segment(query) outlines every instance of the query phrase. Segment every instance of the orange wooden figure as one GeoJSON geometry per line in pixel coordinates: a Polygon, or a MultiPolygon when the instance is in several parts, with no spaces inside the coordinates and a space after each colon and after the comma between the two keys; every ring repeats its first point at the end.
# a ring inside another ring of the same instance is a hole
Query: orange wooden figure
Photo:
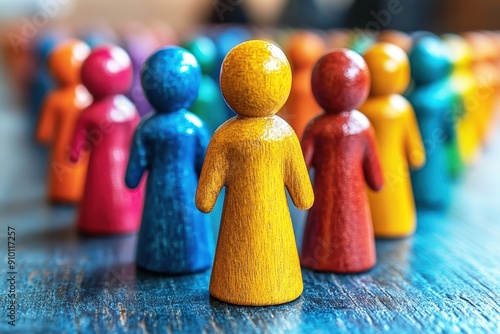
{"type": "Polygon", "coordinates": [[[425,152],[415,115],[412,107],[406,99],[400,95],[404,92],[410,82],[410,67],[408,57],[402,49],[395,45],[387,43],[377,43],[363,55],[371,74],[371,87],[369,99],[358,109],[366,115],[374,127],[377,139],[378,149],[384,176],[385,184],[384,189],[378,192],[368,190],[368,196],[372,215],[375,237],[403,237],[412,234],[416,227],[416,213],[409,168],[420,168],[425,161],[425,152]]]}
{"type": "Polygon", "coordinates": [[[302,145],[307,166],[315,170],[314,184],[315,202],[309,213],[305,229],[301,253],[301,263],[308,268],[321,271],[344,273],[352,273],[364,271],[373,267],[376,261],[373,230],[366,190],[366,184],[375,191],[381,189],[383,181],[376,150],[374,133],[369,121],[363,114],[354,109],[364,102],[369,92],[370,78],[369,71],[362,57],[353,51],[345,49],[336,49],[321,57],[314,67],[311,80],[314,97],[326,112],[313,120],[305,130],[302,145]]]}
{"type": "Polygon", "coordinates": [[[302,293],[303,285],[298,254],[285,191],[287,189],[295,205],[300,209],[308,209],[313,204],[314,196],[298,139],[292,128],[281,118],[275,115],[285,102],[291,88],[291,69],[284,54],[278,47],[268,42],[253,39],[238,45],[228,53],[222,64],[220,79],[222,93],[226,102],[238,115],[225,122],[216,130],[208,147],[196,194],[196,206],[203,212],[211,212],[221,188],[226,187],[224,206],[210,285],[211,296],[226,302],[241,305],[273,305],[292,301],[302,293]]]}
{"type": "Polygon", "coordinates": [[[390,43],[395,45],[401,48],[405,53],[409,52],[412,46],[412,37],[407,34],[403,32],[394,30],[382,30],[378,35],[378,41],[381,42],[390,43]]]}
{"type": "Polygon", "coordinates": [[[59,85],[59,88],[49,94],[43,105],[37,130],[37,138],[40,143],[52,145],[49,173],[48,197],[51,202],[60,202],[77,203],[82,199],[88,161],[87,157],[82,158],[76,165],[69,160],[69,149],[76,123],[81,111],[92,103],[92,98],[84,86],[80,84],[80,70],[83,62],[90,52],[90,48],[84,43],[78,40],[70,40],[57,47],[49,57],[49,67],[52,75],[59,85]]]}
{"type": "Polygon", "coordinates": [[[300,139],[304,130],[311,119],[321,113],[321,108],[317,103],[312,93],[310,80],[312,68],[314,64],[320,57],[325,49],[325,44],[321,37],[312,32],[305,31],[301,31],[293,34],[289,37],[285,51],[288,58],[291,64],[293,76],[291,92],[283,110],[278,114],[282,117],[290,124],[297,134],[300,139]]]}

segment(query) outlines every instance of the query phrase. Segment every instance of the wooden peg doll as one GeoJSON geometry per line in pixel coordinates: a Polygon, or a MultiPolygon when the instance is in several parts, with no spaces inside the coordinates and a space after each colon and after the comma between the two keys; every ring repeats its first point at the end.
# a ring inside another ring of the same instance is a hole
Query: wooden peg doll
{"type": "Polygon", "coordinates": [[[312,94],[310,83],[310,78],[313,65],[320,57],[325,49],[325,44],[321,37],[313,32],[305,31],[299,31],[289,36],[285,51],[291,64],[293,75],[291,93],[283,109],[279,114],[282,117],[290,124],[297,134],[300,140],[305,128],[311,119],[318,115],[321,111],[320,107],[316,102],[312,94]]]}
{"type": "Polygon", "coordinates": [[[94,98],[93,103],[81,113],[77,123],[71,148],[71,161],[78,161],[83,150],[90,150],[88,172],[85,185],[84,196],[79,209],[78,226],[82,232],[92,234],[114,234],[135,232],[139,227],[142,204],[142,189],[131,190],[126,187],[124,181],[126,165],[129,153],[129,148],[134,131],[139,122],[139,115],[135,107],[124,95],[130,87],[132,78],[132,67],[130,59],[123,49],[115,46],[102,46],[94,49],[83,64],[81,72],[82,82],[94,98]]]}
{"type": "Polygon", "coordinates": [[[48,63],[51,74],[60,87],[49,94],[45,100],[40,115],[36,135],[39,142],[52,145],[51,151],[48,182],[48,199],[52,202],[58,202],[77,203],[82,199],[88,161],[86,155],[76,164],[70,163],[68,150],[78,118],[83,109],[91,103],[92,99],[89,93],[80,82],[80,70],[83,62],[90,52],[90,48],[84,43],[78,40],[69,40],[59,45],[49,56],[48,63]]]}
{"type": "Polygon", "coordinates": [[[341,273],[353,273],[365,271],[373,267],[376,261],[373,230],[368,200],[366,192],[366,183],[372,190],[380,190],[383,184],[383,180],[376,149],[375,137],[369,120],[361,113],[354,109],[363,103],[369,93],[370,77],[366,63],[360,55],[353,51],[345,49],[336,49],[321,57],[313,68],[311,83],[313,93],[320,106],[324,109],[324,113],[311,121],[304,133],[302,146],[307,166],[315,169],[314,188],[316,200],[309,213],[304,233],[301,255],[301,262],[303,266],[314,270],[341,273]]]}
{"type": "Polygon", "coordinates": [[[226,186],[226,195],[210,285],[210,292],[212,296],[225,302],[241,305],[272,305],[284,303],[294,300],[302,293],[303,285],[298,254],[285,191],[285,186],[295,205],[302,210],[307,209],[312,205],[314,197],[297,136],[291,127],[282,119],[275,115],[287,99],[291,85],[291,72],[289,64],[283,52],[273,44],[259,40],[252,40],[238,45],[229,52],[222,64],[220,79],[222,93],[226,103],[239,115],[225,122],[214,134],[208,147],[196,195],[196,206],[203,212],[211,212],[221,188],[226,186]]]}
{"type": "Polygon", "coordinates": [[[409,57],[414,87],[407,97],[414,108],[422,138],[425,145],[426,157],[426,164],[419,170],[413,171],[411,175],[415,201],[418,207],[433,209],[444,209],[449,202],[449,194],[451,183],[451,177],[448,164],[447,146],[455,136],[455,128],[453,114],[453,92],[449,84],[449,75],[451,68],[449,56],[443,42],[435,35],[428,33],[422,33],[414,42],[409,57]]]}
{"type": "Polygon", "coordinates": [[[383,171],[385,183],[384,188],[377,192],[368,189],[368,196],[370,204],[375,236],[380,237],[403,237],[412,234],[416,227],[416,213],[409,168],[418,169],[425,163],[425,152],[413,109],[408,101],[400,95],[406,90],[410,80],[410,67],[407,55],[402,49],[395,45],[387,43],[376,43],[363,55],[370,71],[371,77],[371,83],[370,96],[359,109],[363,114],[367,116],[374,128],[377,140],[377,146],[383,171]]]}
{"type": "Polygon", "coordinates": [[[146,60],[141,75],[141,80],[145,94],[154,109],[152,116],[144,119],[136,131],[134,136],[125,180],[128,187],[134,188],[138,186],[144,173],[148,172],[145,202],[137,249],[137,264],[141,267],[152,271],[175,275],[193,273],[209,268],[213,260],[213,238],[208,217],[197,210],[194,202],[197,183],[209,138],[208,132],[199,118],[187,110],[196,99],[201,79],[201,71],[194,56],[181,47],[166,47],[157,51],[146,60]]]}

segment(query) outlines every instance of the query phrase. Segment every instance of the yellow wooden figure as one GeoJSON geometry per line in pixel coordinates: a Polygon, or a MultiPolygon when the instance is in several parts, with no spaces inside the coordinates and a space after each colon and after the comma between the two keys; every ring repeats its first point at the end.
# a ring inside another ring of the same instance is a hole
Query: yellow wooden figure
{"type": "Polygon", "coordinates": [[[220,79],[222,93],[227,104],[238,114],[219,127],[213,136],[208,147],[196,194],[196,204],[201,212],[211,212],[222,187],[226,187],[225,199],[209,292],[214,297],[225,302],[241,305],[273,305],[289,302],[299,297],[303,290],[300,264],[285,191],[286,186],[295,205],[304,210],[312,207],[314,195],[297,136],[291,127],[282,119],[274,114],[285,104],[291,88],[291,73],[290,66],[284,54],[277,46],[265,41],[253,40],[238,45],[228,53],[222,64],[220,79]]]}
{"type": "Polygon", "coordinates": [[[473,50],[472,57],[472,71],[477,81],[477,88],[475,94],[475,99],[477,106],[477,110],[472,114],[476,120],[477,129],[481,144],[485,143],[488,136],[492,119],[495,101],[496,91],[499,82],[497,68],[493,65],[492,60],[495,52],[493,43],[484,32],[467,32],[462,35],[469,44],[473,50]]]}
{"type": "Polygon", "coordinates": [[[468,43],[458,35],[448,34],[441,37],[449,50],[449,54],[454,65],[450,78],[450,81],[453,91],[461,97],[461,109],[462,115],[459,115],[456,126],[457,134],[457,141],[461,159],[466,165],[470,165],[476,159],[478,148],[480,145],[480,137],[478,132],[477,119],[477,113],[480,112],[480,106],[477,94],[477,84],[471,69],[472,51],[468,43]]]}
{"type": "Polygon", "coordinates": [[[379,155],[384,174],[385,186],[381,191],[375,192],[369,189],[368,193],[374,227],[374,232],[377,237],[384,237],[391,238],[408,236],[414,232],[416,225],[416,214],[409,169],[421,167],[425,161],[425,153],[421,137],[413,109],[408,101],[400,95],[407,88],[410,78],[410,70],[409,63],[406,53],[400,48],[390,43],[377,43],[366,52],[364,57],[371,74],[371,88],[369,97],[363,106],[358,109],[367,116],[375,129],[379,155]]]}

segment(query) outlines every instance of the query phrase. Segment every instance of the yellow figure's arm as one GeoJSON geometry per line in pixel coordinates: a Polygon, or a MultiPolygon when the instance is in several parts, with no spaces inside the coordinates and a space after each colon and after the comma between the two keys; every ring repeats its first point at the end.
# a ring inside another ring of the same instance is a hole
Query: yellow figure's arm
{"type": "Polygon", "coordinates": [[[197,189],[195,201],[197,208],[201,211],[205,213],[211,212],[215,204],[219,194],[226,181],[226,173],[228,165],[226,160],[224,147],[216,140],[217,132],[210,142],[206,153],[197,189]]]}
{"type": "Polygon", "coordinates": [[[45,100],[42,107],[36,133],[36,138],[39,143],[46,144],[50,142],[54,135],[55,127],[55,119],[56,99],[54,95],[50,94],[45,100]]]}
{"type": "Polygon", "coordinates": [[[413,108],[409,104],[408,106],[409,110],[407,120],[407,125],[405,143],[405,147],[409,164],[412,169],[417,169],[423,166],[426,160],[425,151],[421,136],[413,108]]]}
{"type": "Polygon", "coordinates": [[[285,176],[285,185],[295,206],[302,210],[307,210],[313,205],[314,199],[314,195],[313,190],[306,165],[302,154],[300,144],[296,135],[294,134],[288,142],[288,153],[286,158],[284,178],[285,176]]]}

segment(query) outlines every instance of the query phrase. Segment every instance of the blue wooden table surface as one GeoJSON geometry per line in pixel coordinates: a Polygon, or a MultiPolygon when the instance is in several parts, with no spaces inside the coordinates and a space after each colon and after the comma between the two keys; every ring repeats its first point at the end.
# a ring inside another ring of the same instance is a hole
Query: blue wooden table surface
{"type": "Polygon", "coordinates": [[[419,212],[416,236],[407,239],[377,241],[378,264],[375,269],[361,275],[339,275],[319,273],[303,270],[305,291],[298,300],[282,306],[250,308],[228,305],[214,300],[208,295],[209,272],[190,276],[166,277],[138,270],[134,263],[136,236],[93,238],[79,235],[75,229],[75,207],[51,207],[44,200],[47,153],[34,144],[29,116],[15,104],[4,81],[0,77],[0,306],[0,332],[35,333],[110,332],[118,333],[129,332],[147,333],[162,332],[230,332],[249,333],[300,332],[309,333],[434,332],[499,333],[500,327],[500,124],[495,125],[497,132],[478,164],[470,168],[462,180],[455,185],[451,208],[445,213],[419,212]],[[15,229],[15,272],[16,308],[15,327],[8,324],[10,278],[7,254],[7,235],[9,226],[15,229]]]}

